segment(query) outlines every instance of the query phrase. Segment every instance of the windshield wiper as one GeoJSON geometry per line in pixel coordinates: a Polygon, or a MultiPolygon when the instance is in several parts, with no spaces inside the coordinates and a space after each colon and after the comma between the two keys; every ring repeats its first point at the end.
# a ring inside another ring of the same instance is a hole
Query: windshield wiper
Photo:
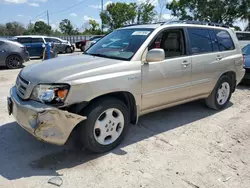
{"type": "Polygon", "coordinates": [[[115,56],[111,56],[103,54],[97,53],[85,53],[85,54],[93,56],[101,57],[114,59],[123,60],[127,60],[129,59],[115,56]]]}

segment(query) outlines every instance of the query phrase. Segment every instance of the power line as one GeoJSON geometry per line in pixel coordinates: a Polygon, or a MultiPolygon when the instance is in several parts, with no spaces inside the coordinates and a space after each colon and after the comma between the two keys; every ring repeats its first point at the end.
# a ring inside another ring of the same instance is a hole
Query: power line
{"type": "Polygon", "coordinates": [[[41,16],[47,12],[48,11],[44,11],[44,12],[36,16],[36,18],[41,16]]]}
{"type": "Polygon", "coordinates": [[[83,0],[82,1],[73,5],[68,7],[56,12],[53,12],[49,15],[56,14],[57,14],[64,11],[68,10],[81,4],[85,1],[83,0]]]}

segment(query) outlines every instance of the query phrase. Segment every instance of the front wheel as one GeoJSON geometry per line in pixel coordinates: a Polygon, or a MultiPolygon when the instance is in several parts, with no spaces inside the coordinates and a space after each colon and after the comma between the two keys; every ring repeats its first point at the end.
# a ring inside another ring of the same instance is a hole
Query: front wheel
{"type": "Polygon", "coordinates": [[[88,108],[85,113],[87,113],[87,120],[83,121],[80,125],[79,133],[79,137],[82,144],[89,150],[93,152],[102,153],[111,150],[120,144],[123,140],[125,136],[129,126],[129,115],[128,110],[125,104],[119,100],[112,98],[105,98],[97,101],[88,108]]]}
{"type": "Polygon", "coordinates": [[[228,104],[232,94],[232,83],[231,79],[227,76],[222,76],[219,80],[215,88],[208,98],[206,99],[206,103],[208,107],[213,109],[215,110],[219,110],[225,108],[227,104],[228,104]]]}

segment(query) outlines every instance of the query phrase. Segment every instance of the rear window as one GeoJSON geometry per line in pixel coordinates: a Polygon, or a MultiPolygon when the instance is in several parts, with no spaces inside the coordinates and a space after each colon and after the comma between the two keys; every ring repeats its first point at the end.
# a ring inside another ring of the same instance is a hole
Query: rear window
{"type": "Polygon", "coordinates": [[[28,43],[32,43],[31,38],[18,38],[17,40],[18,42],[23,44],[28,43]]]}
{"type": "Polygon", "coordinates": [[[196,54],[203,53],[213,52],[212,43],[211,38],[210,40],[209,30],[205,29],[195,28],[188,28],[189,38],[190,38],[191,48],[192,54],[196,54]]]}
{"type": "Polygon", "coordinates": [[[48,42],[52,42],[51,38],[45,38],[45,41],[48,42]]]}
{"type": "Polygon", "coordinates": [[[32,43],[43,43],[44,42],[42,38],[33,38],[31,39],[32,43]]]}
{"type": "Polygon", "coordinates": [[[220,51],[226,51],[235,49],[234,44],[231,38],[231,37],[227,31],[223,30],[215,30],[216,36],[218,40],[220,51]]]}
{"type": "Polygon", "coordinates": [[[250,40],[250,33],[236,33],[236,35],[239,41],[246,40],[250,40]]]}

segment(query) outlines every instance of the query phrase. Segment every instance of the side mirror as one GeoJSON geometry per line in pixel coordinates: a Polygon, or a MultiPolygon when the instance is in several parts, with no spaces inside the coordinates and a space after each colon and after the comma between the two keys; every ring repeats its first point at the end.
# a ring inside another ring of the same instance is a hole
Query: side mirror
{"type": "Polygon", "coordinates": [[[156,62],[163,61],[165,58],[165,53],[163,49],[160,49],[156,48],[158,49],[153,49],[149,51],[148,52],[146,56],[146,61],[149,62],[156,62]]]}

